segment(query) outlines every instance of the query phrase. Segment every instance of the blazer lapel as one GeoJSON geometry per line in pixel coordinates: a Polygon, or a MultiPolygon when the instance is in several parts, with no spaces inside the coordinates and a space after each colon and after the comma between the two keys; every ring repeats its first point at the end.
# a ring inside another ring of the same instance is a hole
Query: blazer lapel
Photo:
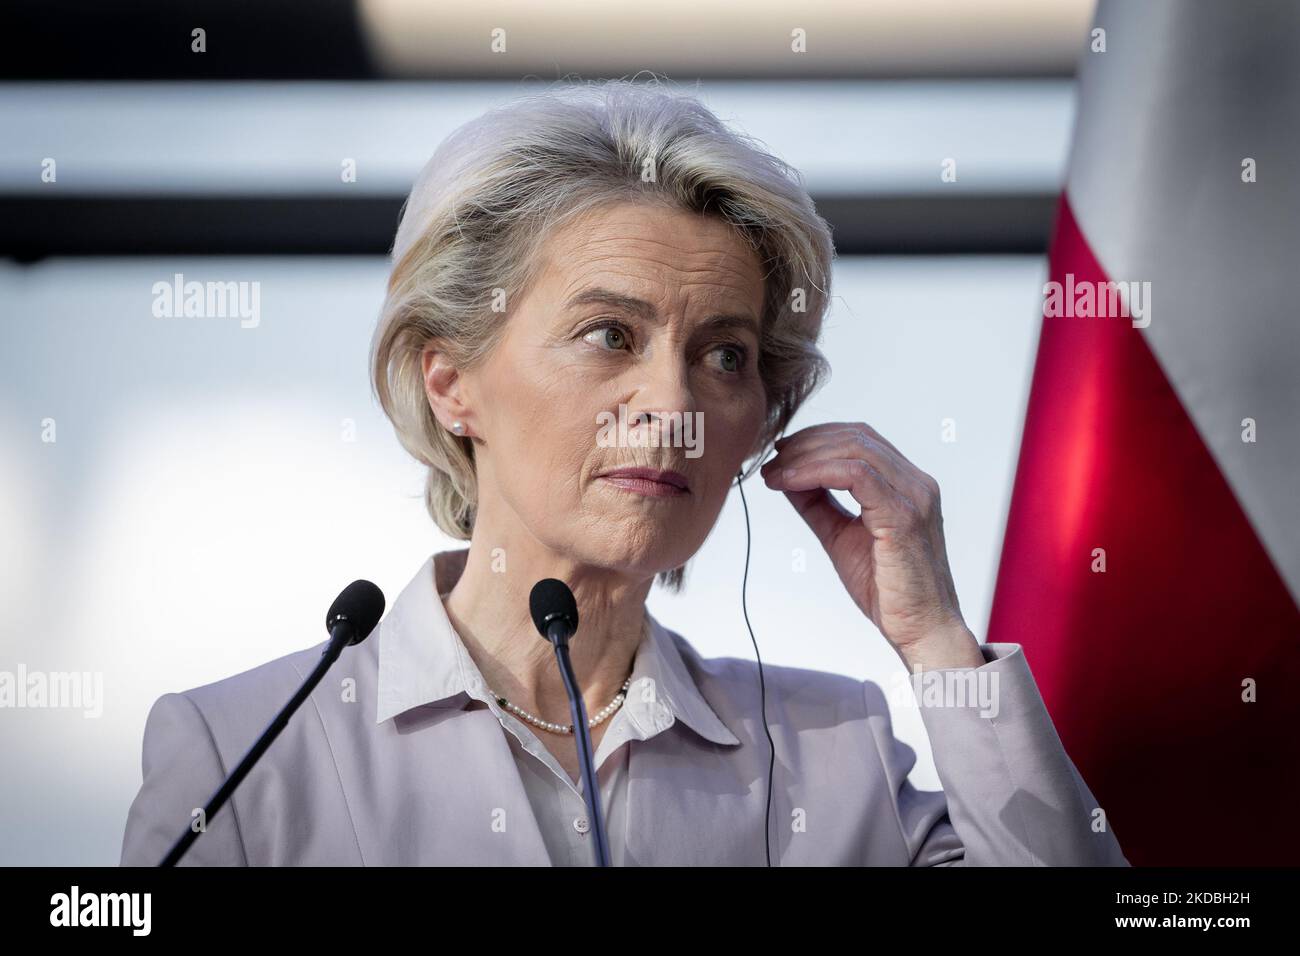
{"type": "Polygon", "coordinates": [[[629,743],[624,865],[762,865],[765,861],[763,828],[766,815],[766,760],[760,781],[748,769],[744,744],[719,717],[702,692],[674,636],[651,614],[649,639],[637,657],[636,675],[651,678],[660,700],[645,706],[635,694],[626,705],[636,722],[657,727],[668,713],[674,718],[664,730],[629,743]]]}
{"type": "Polygon", "coordinates": [[[428,706],[415,708],[393,719],[393,734],[387,734],[379,751],[384,765],[375,778],[390,781],[383,789],[363,787],[365,798],[375,802],[368,812],[354,813],[354,819],[370,823],[357,831],[365,862],[389,865],[502,865],[549,866],[551,861],[500,722],[484,707],[428,706]]]}
{"type": "MultiPolygon", "coordinates": [[[[765,865],[764,830],[766,811],[765,778],[757,783],[737,770],[745,761],[737,761],[733,749],[697,739],[680,724],[647,740],[632,742],[629,756],[624,866],[765,865]]],[[[779,844],[773,840],[773,853],[779,852],[779,844]]]]}

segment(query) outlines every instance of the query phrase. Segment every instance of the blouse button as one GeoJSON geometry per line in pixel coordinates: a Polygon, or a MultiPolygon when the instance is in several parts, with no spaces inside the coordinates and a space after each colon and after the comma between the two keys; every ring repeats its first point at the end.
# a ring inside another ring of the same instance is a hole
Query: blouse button
{"type": "Polygon", "coordinates": [[[573,825],[576,831],[581,834],[587,833],[589,829],[588,821],[585,816],[578,816],[573,821],[573,825]]]}

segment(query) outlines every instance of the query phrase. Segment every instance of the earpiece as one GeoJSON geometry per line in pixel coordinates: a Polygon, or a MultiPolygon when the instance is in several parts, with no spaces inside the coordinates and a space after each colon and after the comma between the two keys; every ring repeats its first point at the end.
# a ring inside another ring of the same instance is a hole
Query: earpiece
{"type": "Polygon", "coordinates": [[[748,511],[743,489],[743,469],[737,472],[737,486],[740,491],[746,526],[746,549],[744,574],[742,584],[742,609],[754,648],[759,670],[761,715],[770,750],[765,821],[765,849],[767,866],[771,867],[771,853],[770,838],[775,748],[766,717],[765,681],[761,657],[748,615],[746,598],[751,542],[751,535],[748,511]]]}

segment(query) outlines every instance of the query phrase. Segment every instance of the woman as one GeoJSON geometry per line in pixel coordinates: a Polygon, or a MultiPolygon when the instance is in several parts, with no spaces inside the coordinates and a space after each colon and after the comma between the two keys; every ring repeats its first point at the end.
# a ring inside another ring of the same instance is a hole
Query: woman
{"type": "MultiPolygon", "coordinates": [[[[188,854],[186,864],[591,864],[593,856],[566,696],[550,646],[540,639],[527,609],[533,583],[552,576],[571,586],[581,614],[571,653],[586,709],[614,864],[1127,864],[1099,808],[1060,745],[1018,645],[980,645],[963,620],[947,564],[936,484],[866,423],[822,423],[777,439],[827,370],[817,343],[833,254],[829,231],[791,168],[725,127],[694,98],[616,81],[541,94],[489,113],[452,134],[421,173],[404,209],[371,362],[377,393],[404,446],[428,467],[427,508],[440,529],[470,544],[427,560],[369,640],[350,649],[188,854]],[[707,660],[644,608],[654,578],[679,589],[686,565],[708,535],[738,474],[775,450],[760,473],[808,522],[854,601],[910,668],[975,678],[997,698],[922,707],[945,792],[918,792],[906,780],[915,754],[893,737],[887,705],[876,683],[780,666],[735,659],[707,660]],[[847,490],[862,508],[855,516],[829,490],[847,490]]],[[[155,703],[144,734],[145,780],[127,821],[122,863],[155,863],[319,657],[319,646],[155,703]]]]}

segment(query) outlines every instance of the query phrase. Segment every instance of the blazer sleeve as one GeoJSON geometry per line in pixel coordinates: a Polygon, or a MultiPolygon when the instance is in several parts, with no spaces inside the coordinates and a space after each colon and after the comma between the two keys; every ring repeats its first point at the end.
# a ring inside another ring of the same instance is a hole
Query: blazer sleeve
{"type": "Polygon", "coordinates": [[[945,671],[977,674],[965,703],[957,696],[930,697],[923,684],[913,686],[943,791],[920,791],[907,780],[916,752],[893,736],[886,706],[878,687],[867,695],[873,719],[884,709],[877,738],[912,865],[1084,866],[1129,866],[1108,820],[1062,746],[1019,644],[984,644],[981,648],[986,663],[981,666],[928,670],[932,682],[945,671]]]}
{"type": "MultiPolygon", "coordinates": [[[[227,776],[206,721],[195,703],[183,693],[168,693],[156,700],[149,713],[144,731],[142,759],[143,783],[129,809],[122,845],[120,866],[156,866],[195,819],[194,812],[205,805],[227,776]]],[[[233,801],[228,800],[177,864],[183,866],[217,866],[248,865],[233,801]]]]}

